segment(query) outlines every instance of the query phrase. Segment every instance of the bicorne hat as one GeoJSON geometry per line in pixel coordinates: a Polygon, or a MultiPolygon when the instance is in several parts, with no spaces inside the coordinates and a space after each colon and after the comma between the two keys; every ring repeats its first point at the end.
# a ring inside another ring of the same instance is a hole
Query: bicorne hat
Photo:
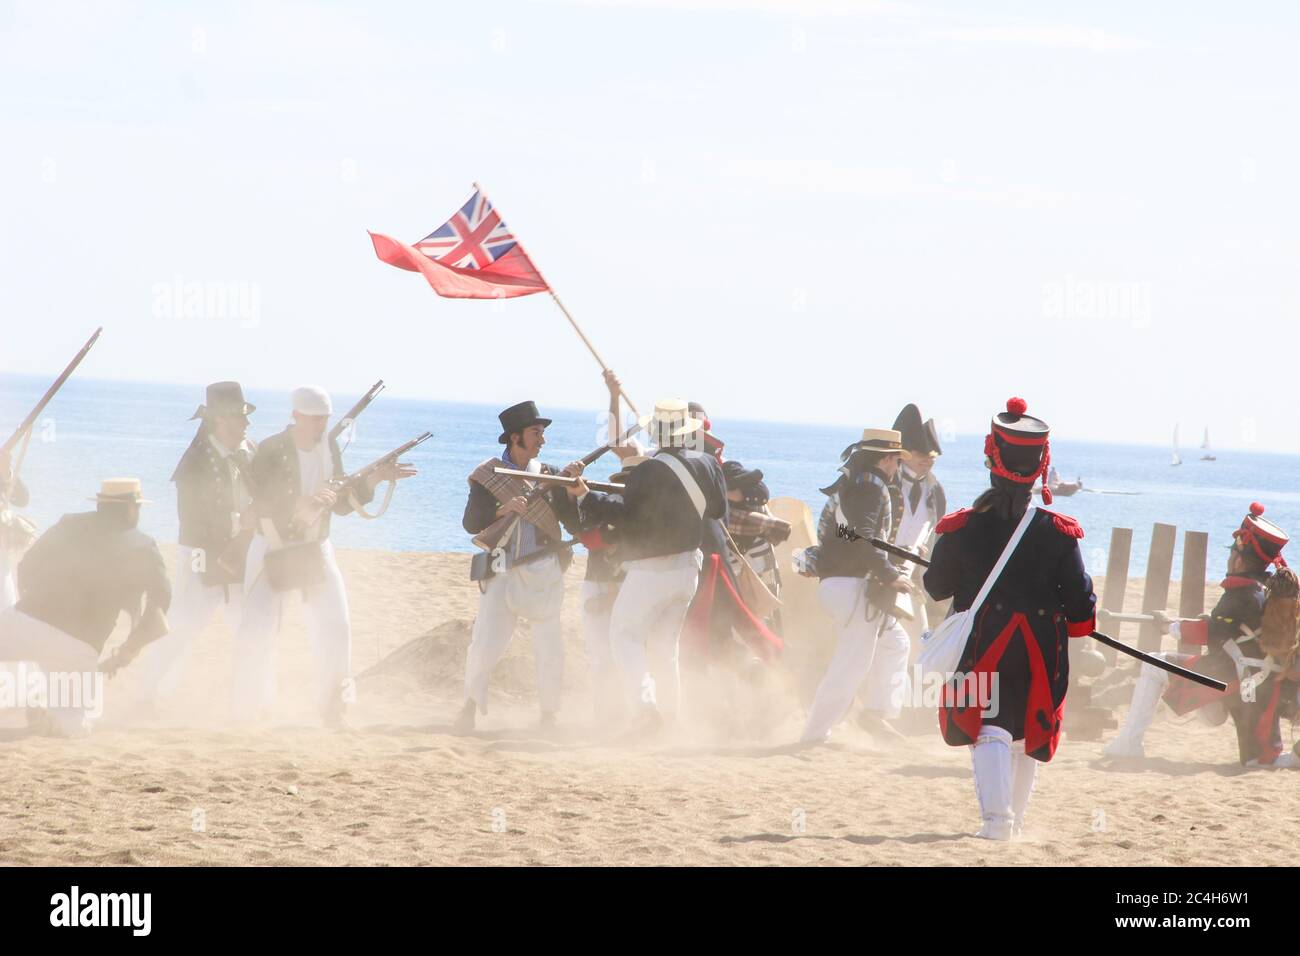
{"type": "Polygon", "coordinates": [[[503,431],[497,440],[501,444],[508,444],[510,433],[521,432],[532,425],[550,426],[552,419],[542,418],[534,401],[523,401],[499,413],[499,418],[503,431]]]}
{"type": "Polygon", "coordinates": [[[1041,478],[1043,483],[1042,496],[1045,504],[1051,504],[1052,496],[1046,484],[1047,471],[1050,464],[1049,427],[1043,420],[1027,415],[1027,404],[1024,399],[1013,397],[1006,402],[1006,411],[997,413],[991,420],[990,432],[985,441],[986,466],[996,475],[1019,484],[1030,485],[1041,478]]]}
{"type": "Polygon", "coordinates": [[[932,458],[937,457],[942,453],[932,419],[923,423],[918,407],[914,404],[907,404],[898,415],[892,428],[900,433],[902,446],[911,452],[932,458]]]}
{"type": "Polygon", "coordinates": [[[1275,563],[1282,567],[1288,566],[1280,553],[1290,539],[1287,533],[1271,522],[1261,517],[1265,510],[1263,505],[1258,502],[1253,502],[1239,529],[1233,532],[1236,548],[1246,556],[1256,558],[1265,566],[1275,563]]]}

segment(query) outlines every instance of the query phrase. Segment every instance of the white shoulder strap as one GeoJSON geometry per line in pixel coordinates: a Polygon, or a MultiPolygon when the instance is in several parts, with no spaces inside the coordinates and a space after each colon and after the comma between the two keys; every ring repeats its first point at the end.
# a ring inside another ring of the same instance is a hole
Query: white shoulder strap
{"type": "Polygon", "coordinates": [[[706,507],[706,499],[697,482],[683,463],[673,455],[660,452],[654,456],[654,460],[662,462],[668,465],[687,493],[697,513],[697,517],[703,518],[706,507]]]}
{"type": "Polygon", "coordinates": [[[998,579],[1005,566],[1016,549],[1034,515],[1039,509],[1031,504],[1026,510],[998,560],[990,572],[970,609],[973,612],[977,612],[982,606],[998,579]]]}

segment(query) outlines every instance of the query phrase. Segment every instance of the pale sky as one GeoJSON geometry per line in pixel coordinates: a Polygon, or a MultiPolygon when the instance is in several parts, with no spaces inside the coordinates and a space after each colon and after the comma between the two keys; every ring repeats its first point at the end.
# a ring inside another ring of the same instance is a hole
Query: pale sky
{"type": "Polygon", "coordinates": [[[419,277],[376,260],[366,229],[414,242],[445,221],[479,182],[643,410],[669,395],[702,399],[713,417],[883,425],[909,400],[959,433],[976,433],[1012,393],[1068,437],[1164,444],[1179,421],[1185,446],[1208,424],[1218,445],[1300,452],[1300,421],[1291,387],[1299,311],[1297,9],[1288,3],[942,3],[752,0],[372,4],[52,2],[0,2],[0,187],[5,307],[0,370],[55,374],[98,324],[106,333],[84,367],[86,376],[288,388],[310,380],[354,395],[382,376],[395,395],[584,409],[604,404],[598,368],[545,294],[503,303],[440,300],[419,277]],[[170,288],[235,289],[229,314],[188,315],[170,288]]]}

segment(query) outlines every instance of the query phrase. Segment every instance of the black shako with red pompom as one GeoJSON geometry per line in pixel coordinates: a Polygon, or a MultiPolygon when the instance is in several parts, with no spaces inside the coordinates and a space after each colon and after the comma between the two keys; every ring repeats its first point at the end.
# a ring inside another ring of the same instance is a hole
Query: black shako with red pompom
{"type": "Polygon", "coordinates": [[[1006,411],[996,414],[991,421],[990,432],[986,437],[984,449],[988,466],[993,474],[1018,484],[1030,485],[1042,478],[1042,496],[1044,504],[1052,504],[1052,495],[1046,484],[1046,477],[1050,463],[1049,426],[1040,419],[1027,415],[1027,403],[1023,398],[1013,397],[1006,402],[1006,411]]]}
{"type": "Polygon", "coordinates": [[[1280,553],[1290,539],[1287,533],[1271,522],[1262,517],[1266,508],[1259,502],[1252,502],[1249,507],[1249,511],[1238,530],[1232,532],[1238,549],[1245,557],[1257,559],[1264,567],[1275,563],[1280,567],[1288,566],[1280,553]]]}

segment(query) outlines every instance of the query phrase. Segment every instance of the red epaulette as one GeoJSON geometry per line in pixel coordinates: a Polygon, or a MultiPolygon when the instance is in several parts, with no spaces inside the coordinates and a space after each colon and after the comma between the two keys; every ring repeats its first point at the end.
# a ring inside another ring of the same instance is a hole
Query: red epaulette
{"type": "Polygon", "coordinates": [[[1084,537],[1084,530],[1075,518],[1043,509],[1046,514],[1050,515],[1057,530],[1065,536],[1081,539],[1084,537]]]}
{"type": "Polygon", "coordinates": [[[963,528],[972,512],[971,508],[963,508],[942,517],[935,528],[936,533],[948,533],[963,528]]]}

